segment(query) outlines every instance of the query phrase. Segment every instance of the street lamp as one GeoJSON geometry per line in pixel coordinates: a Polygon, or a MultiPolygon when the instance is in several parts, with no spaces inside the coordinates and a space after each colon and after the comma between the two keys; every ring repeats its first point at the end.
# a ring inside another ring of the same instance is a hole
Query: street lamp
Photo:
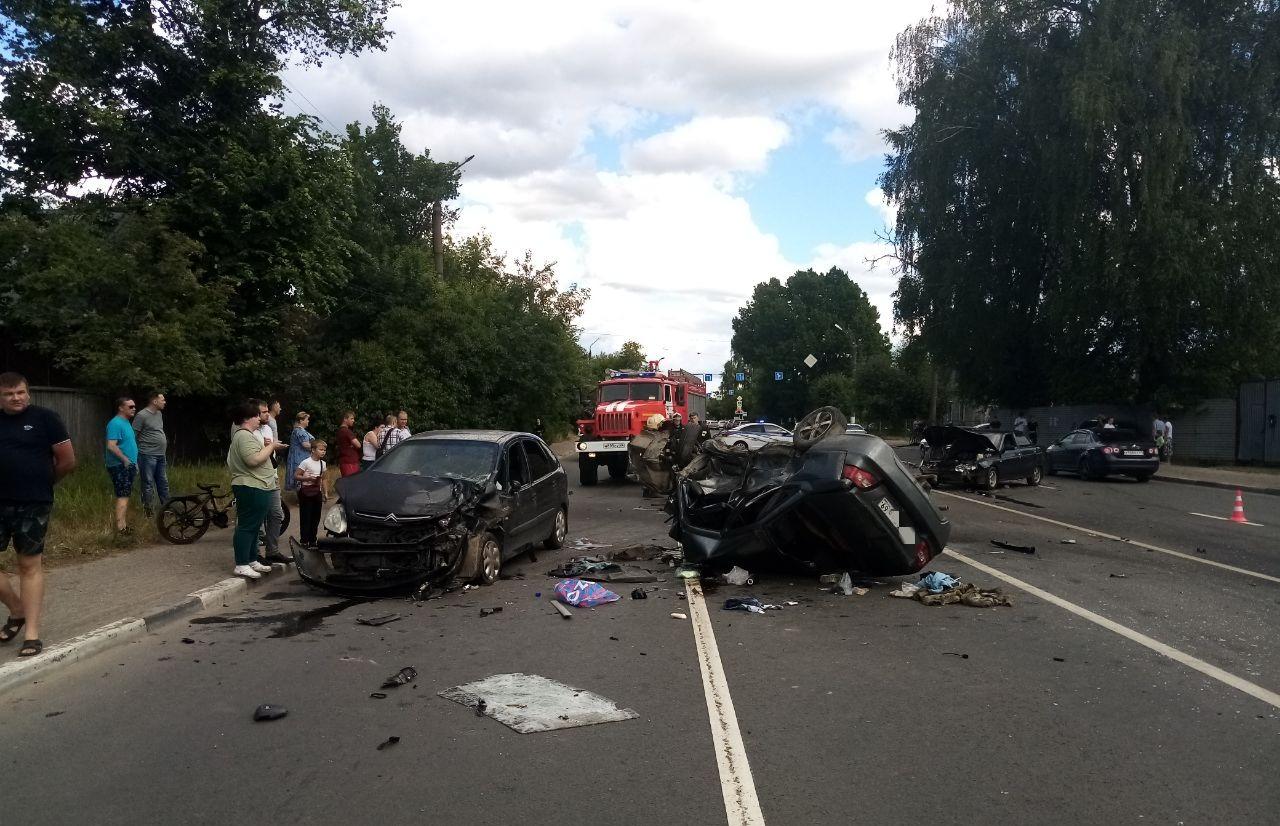
{"type": "MultiPolygon", "coordinates": [[[[442,237],[443,215],[443,205],[441,200],[436,200],[433,206],[432,215],[432,246],[437,277],[443,277],[443,244],[442,237]]],[[[456,162],[451,165],[450,172],[454,174],[473,159],[476,155],[472,154],[460,162],[456,162]]]]}
{"type": "Polygon", "coordinates": [[[846,331],[839,323],[833,323],[833,327],[837,330],[846,334],[849,338],[851,348],[852,372],[856,373],[857,365],[857,343],[851,331],[846,331]]]}

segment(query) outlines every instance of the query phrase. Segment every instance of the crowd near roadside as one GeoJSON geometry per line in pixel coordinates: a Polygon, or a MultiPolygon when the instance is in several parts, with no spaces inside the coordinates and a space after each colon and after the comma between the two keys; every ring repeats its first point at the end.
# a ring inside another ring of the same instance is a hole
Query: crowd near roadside
{"type": "MultiPolygon", "coordinates": [[[[31,403],[29,381],[17,372],[3,372],[0,381],[0,553],[12,546],[16,554],[16,589],[9,574],[0,571],[0,600],[9,614],[0,629],[0,645],[22,638],[18,656],[29,657],[42,652],[40,621],[44,587],[43,555],[54,506],[54,487],[76,467],[76,453],[64,422],[55,411],[31,403]]],[[[286,440],[279,434],[280,401],[248,400],[233,407],[230,445],[225,458],[236,508],[236,525],[232,536],[233,574],[255,580],[271,570],[271,564],[293,561],[278,548],[284,516],[283,489],[297,498],[301,543],[314,546],[324,505],[331,495],[327,474],[330,442],[314,435],[310,414],[298,411],[286,440]]],[[[112,501],[110,516],[117,537],[132,536],[127,511],[136,486],[147,518],[164,518],[164,508],[170,497],[163,392],[155,391],[141,409],[133,397],[123,396],[114,400],[114,415],[106,422],[103,460],[112,501]]],[[[357,414],[346,410],[334,431],[332,450],[342,477],[358,473],[411,435],[407,410],[374,419],[361,439],[354,429],[357,414]]]]}

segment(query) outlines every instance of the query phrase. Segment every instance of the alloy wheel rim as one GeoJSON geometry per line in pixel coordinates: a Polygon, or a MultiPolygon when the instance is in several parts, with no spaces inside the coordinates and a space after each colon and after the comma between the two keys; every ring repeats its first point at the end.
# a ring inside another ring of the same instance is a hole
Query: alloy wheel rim
{"type": "Polygon", "coordinates": [[[561,542],[565,539],[566,530],[565,519],[563,511],[558,511],[556,517],[555,536],[556,542],[561,542]]]}
{"type": "Polygon", "coordinates": [[[489,580],[495,579],[497,575],[499,562],[499,553],[497,544],[494,540],[490,540],[485,543],[482,554],[482,558],[485,578],[489,580]]]}

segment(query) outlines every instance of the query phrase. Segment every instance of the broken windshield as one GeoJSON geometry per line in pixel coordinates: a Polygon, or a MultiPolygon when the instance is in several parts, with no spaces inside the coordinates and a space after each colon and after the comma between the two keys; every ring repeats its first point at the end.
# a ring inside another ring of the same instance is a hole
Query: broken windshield
{"type": "Polygon", "coordinates": [[[433,477],[441,477],[479,482],[492,473],[496,464],[498,447],[495,443],[472,441],[454,441],[431,439],[418,441],[407,441],[399,445],[371,467],[371,471],[433,477]]]}

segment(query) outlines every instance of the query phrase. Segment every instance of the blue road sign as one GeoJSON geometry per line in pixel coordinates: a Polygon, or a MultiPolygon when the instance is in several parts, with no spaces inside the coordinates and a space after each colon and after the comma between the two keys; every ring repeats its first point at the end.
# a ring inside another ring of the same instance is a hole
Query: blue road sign
{"type": "Polygon", "coordinates": [[[705,374],[704,375],[704,380],[707,381],[712,381],[713,379],[713,374],[709,373],[705,374]]]}
{"type": "Polygon", "coordinates": [[[784,373],[781,371],[774,371],[774,377],[775,381],[784,381],[784,373]]]}
{"type": "Polygon", "coordinates": [[[738,372],[734,375],[737,382],[745,382],[745,372],[738,372]]]}

